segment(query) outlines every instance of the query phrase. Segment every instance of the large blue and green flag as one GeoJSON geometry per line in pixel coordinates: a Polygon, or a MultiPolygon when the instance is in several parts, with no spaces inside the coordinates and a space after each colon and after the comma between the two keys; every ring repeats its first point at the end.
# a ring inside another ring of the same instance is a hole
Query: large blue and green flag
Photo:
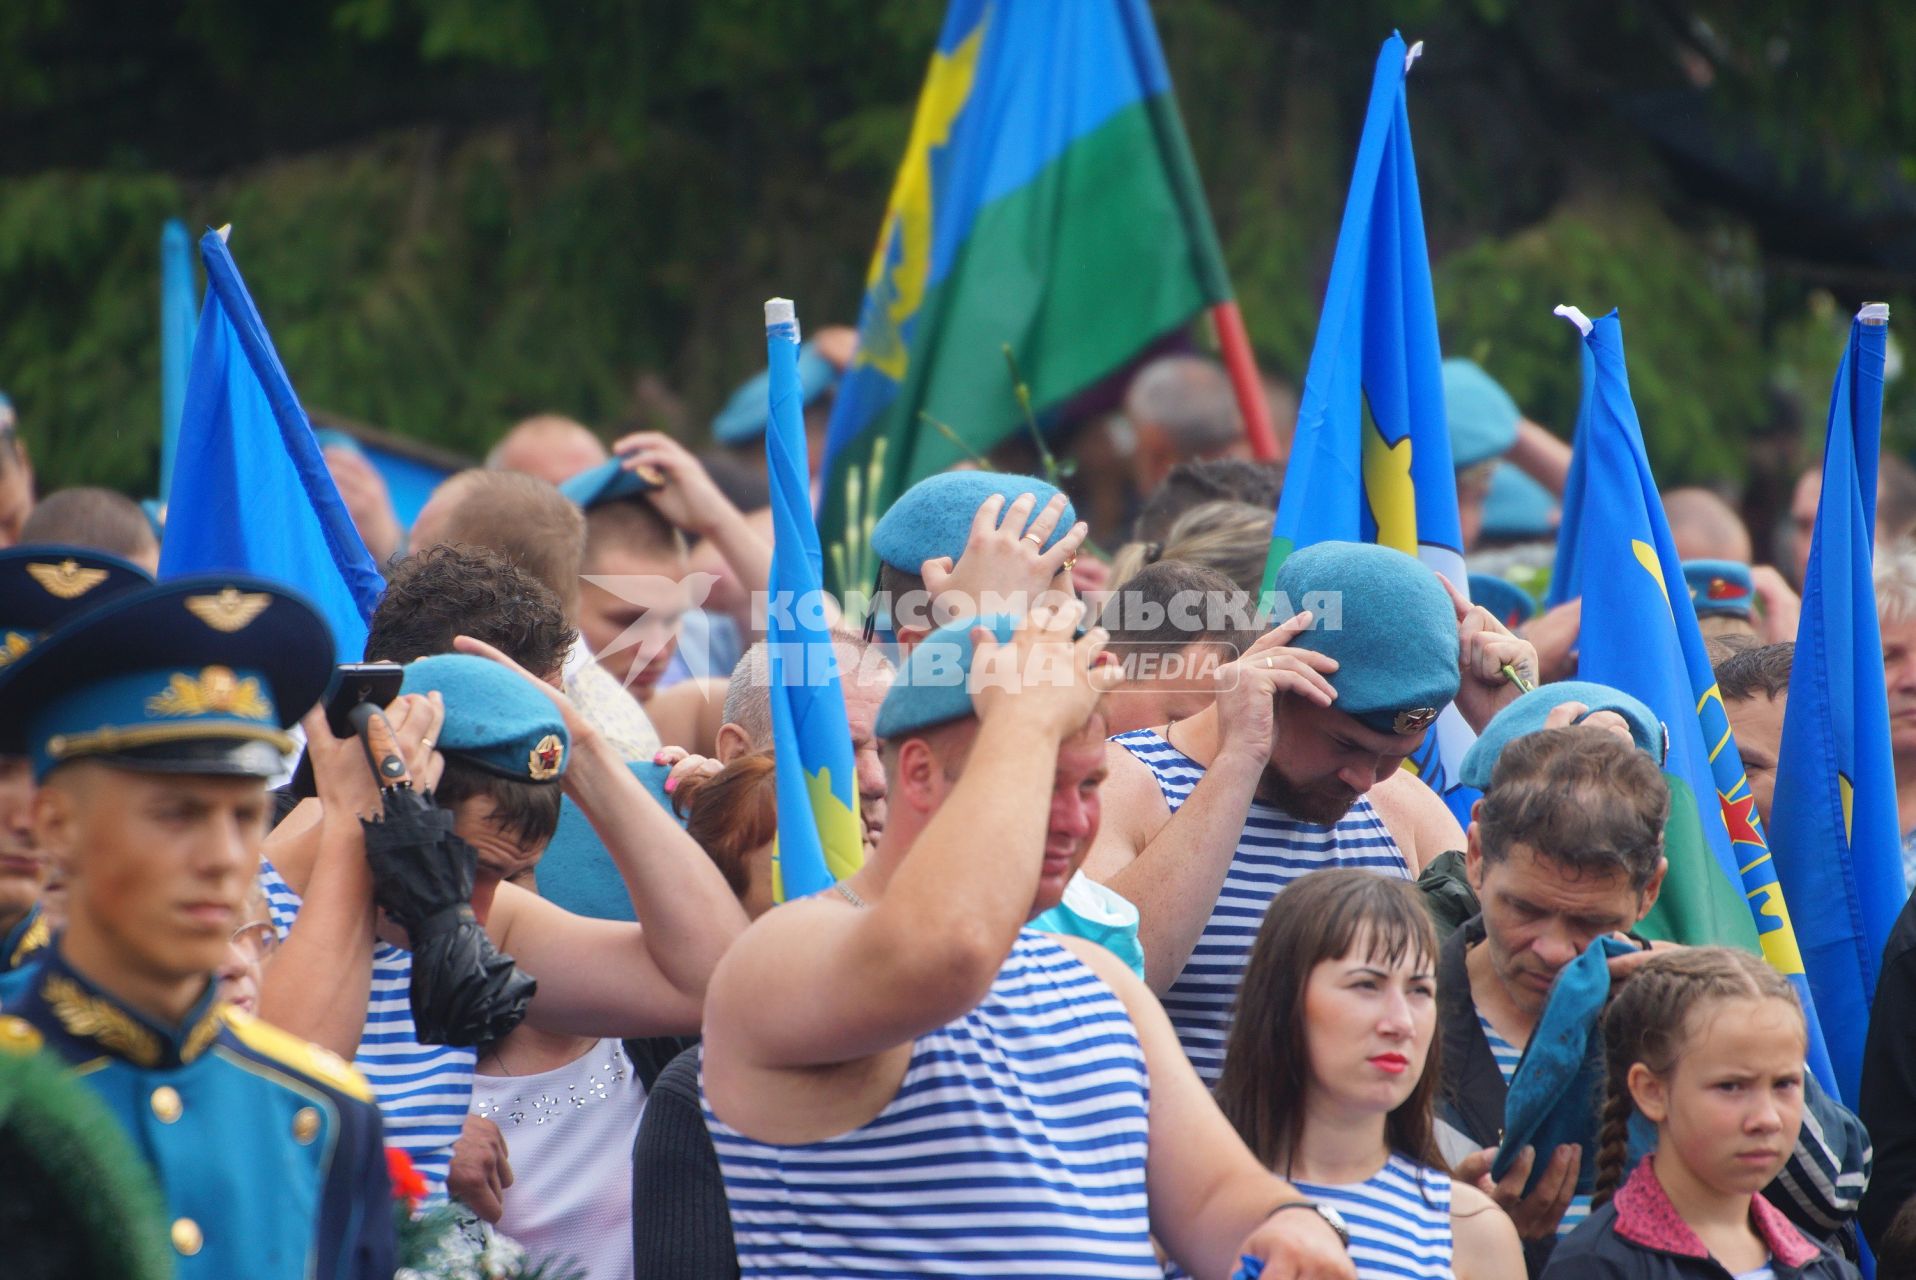
{"type": "Polygon", "coordinates": [[[1582,587],[1583,611],[1578,676],[1629,692],[1654,710],[1665,726],[1669,744],[1663,769],[1673,797],[1664,840],[1669,866],[1661,895],[1642,928],[1645,934],[1687,944],[1723,944],[1757,951],[1798,986],[1811,1026],[1811,1066],[1827,1089],[1833,1083],[1792,922],[1710,663],[1651,469],[1630,391],[1619,318],[1614,311],[1593,323],[1568,307],[1565,311],[1583,332],[1584,391],[1577,448],[1585,453],[1582,477],[1587,487],[1574,546],[1574,571],[1582,587]]]}
{"type": "Polygon", "coordinates": [[[1811,990],[1823,1019],[1841,1098],[1857,1099],[1865,1037],[1882,954],[1905,897],[1897,796],[1872,568],[1888,307],[1871,303],[1855,319],[1832,393],[1823,467],[1823,487],[1814,528],[1771,809],[1771,833],[1779,877],[1791,902],[1797,905],[1798,934],[1811,990]]]}
{"type": "Polygon", "coordinates": [[[779,902],[817,892],[856,870],[862,864],[863,848],[850,730],[824,603],[821,544],[811,516],[809,469],[798,368],[798,326],[791,302],[777,298],[766,304],[769,412],[766,442],[775,537],[766,638],[775,752],[778,827],[773,856],[774,896],[779,902]]]}
{"type": "MultiPolygon", "coordinates": [[[[1290,551],[1327,540],[1376,542],[1418,556],[1467,595],[1457,497],[1441,377],[1441,351],[1406,100],[1406,75],[1416,54],[1394,33],[1381,48],[1326,295],[1300,402],[1297,429],[1276,514],[1264,585],[1266,593],[1290,551]]],[[[1474,735],[1454,709],[1449,709],[1409,763],[1466,820],[1475,793],[1454,779],[1474,735]]]]}
{"type": "Polygon", "coordinates": [[[831,552],[827,567],[838,589],[869,585],[877,564],[868,547],[870,526],[905,487],[1006,439],[1023,421],[1004,351],[1015,354],[1035,412],[1041,415],[1120,368],[1156,339],[1230,296],[1222,260],[1146,0],[1073,0],[1069,4],[951,0],[868,272],[857,359],[841,384],[830,427],[820,522],[831,552]]]}

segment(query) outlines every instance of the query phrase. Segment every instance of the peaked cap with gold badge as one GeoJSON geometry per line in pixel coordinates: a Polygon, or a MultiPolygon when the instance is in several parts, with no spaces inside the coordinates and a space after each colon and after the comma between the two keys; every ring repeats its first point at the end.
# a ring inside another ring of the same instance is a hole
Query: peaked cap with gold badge
{"type": "Polygon", "coordinates": [[[77,547],[49,544],[16,546],[0,552],[0,669],[24,655],[39,635],[127,591],[152,585],[153,578],[139,567],[117,557],[77,547]]]}
{"type": "Polygon", "coordinates": [[[322,614],[302,597],[275,583],[235,574],[184,578],[121,594],[49,631],[0,671],[0,754],[30,755],[36,780],[68,761],[91,759],[142,772],[262,777],[276,775],[293,744],[285,730],[322,697],[332,677],[333,639],[322,614]]]}

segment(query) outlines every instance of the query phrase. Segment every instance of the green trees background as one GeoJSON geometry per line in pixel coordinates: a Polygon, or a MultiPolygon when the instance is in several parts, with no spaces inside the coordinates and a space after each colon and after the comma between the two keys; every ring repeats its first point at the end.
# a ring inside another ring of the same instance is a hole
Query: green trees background
{"type": "MultiPolygon", "coordinates": [[[[0,385],[14,397],[47,486],[85,481],[150,492],[158,435],[156,244],[163,219],[234,226],[232,246],[306,403],[476,455],[518,414],[553,407],[610,430],[643,422],[698,438],[725,390],[760,363],[759,300],[793,295],[812,324],[854,320],[864,270],[943,6],[938,0],[14,0],[0,7],[0,385]]],[[[1623,308],[1638,402],[1661,477],[1774,486],[1816,434],[1848,312],[1864,298],[1898,301],[1916,289],[1916,8],[1894,3],[1808,6],[1789,0],[1284,0],[1159,0],[1154,9],[1248,323],[1270,369],[1302,378],[1377,43],[1394,26],[1428,46],[1412,77],[1412,114],[1446,346],[1484,361],[1539,418],[1567,432],[1578,396],[1575,350],[1553,304],[1623,308]]],[[[1910,398],[1908,377],[1891,385],[1891,437],[1910,398]]]]}

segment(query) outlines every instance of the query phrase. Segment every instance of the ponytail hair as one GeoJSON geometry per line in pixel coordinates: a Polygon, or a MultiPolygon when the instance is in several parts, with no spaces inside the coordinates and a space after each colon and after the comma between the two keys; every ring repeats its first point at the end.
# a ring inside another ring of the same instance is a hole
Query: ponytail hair
{"type": "Polygon", "coordinates": [[[1754,955],[1736,949],[1714,946],[1683,948],[1651,956],[1621,988],[1602,1019],[1606,1056],[1606,1095],[1601,1112],[1593,1209],[1609,1202],[1626,1173],[1628,1122],[1635,1105],[1627,1080],[1632,1067],[1639,1062],[1660,1078],[1669,1075],[1698,1026],[1697,1013],[1720,1001],[1732,999],[1781,999],[1802,1014],[1794,989],[1783,975],[1754,955]]]}

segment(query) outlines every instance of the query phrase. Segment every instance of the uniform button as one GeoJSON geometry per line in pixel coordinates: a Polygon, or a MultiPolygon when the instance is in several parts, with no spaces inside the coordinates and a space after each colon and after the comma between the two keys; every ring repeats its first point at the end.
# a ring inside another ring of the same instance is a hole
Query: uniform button
{"type": "Polygon", "coordinates": [[[198,1254],[203,1246],[203,1234],[197,1223],[190,1218],[180,1217],[171,1226],[171,1242],[180,1255],[190,1257],[198,1254]]]}
{"type": "Polygon", "coordinates": [[[300,1109],[294,1116],[292,1130],[294,1138],[302,1145],[310,1144],[319,1133],[321,1117],[315,1108],[308,1106],[300,1109]]]}
{"type": "Polygon", "coordinates": [[[161,1086],[153,1091],[149,1099],[151,1108],[154,1114],[162,1123],[170,1125],[179,1119],[183,1110],[183,1104],[179,1092],[170,1086],[161,1086]]]}

